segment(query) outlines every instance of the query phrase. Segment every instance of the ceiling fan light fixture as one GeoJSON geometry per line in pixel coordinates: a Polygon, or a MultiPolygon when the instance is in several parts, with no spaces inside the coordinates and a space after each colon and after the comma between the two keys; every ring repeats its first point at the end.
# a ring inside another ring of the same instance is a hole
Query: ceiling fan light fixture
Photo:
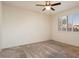
{"type": "Polygon", "coordinates": [[[52,5],[51,1],[45,1],[45,4],[36,4],[36,6],[43,6],[44,8],[43,7],[42,11],[49,10],[55,11],[55,8],[54,10],[53,6],[57,6],[62,4],[60,2],[56,3],[53,3],[52,5]]]}
{"type": "Polygon", "coordinates": [[[50,10],[50,6],[46,6],[46,8],[45,6],[46,10],[50,10]]]}

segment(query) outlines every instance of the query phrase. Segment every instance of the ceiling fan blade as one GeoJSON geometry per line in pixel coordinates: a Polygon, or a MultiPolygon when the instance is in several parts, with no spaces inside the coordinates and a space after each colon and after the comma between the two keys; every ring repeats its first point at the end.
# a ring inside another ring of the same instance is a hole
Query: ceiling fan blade
{"type": "Polygon", "coordinates": [[[47,8],[43,8],[42,11],[45,11],[46,9],[47,8]]]}
{"type": "Polygon", "coordinates": [[[60,1],[59,3],[51,4],[51,6],[61,5],[60,1]]]}
{"type": "Polygon", "coordinates": [[[55,9],[51,7],[51,10],[55,11],[55,9]]]}
{"type": "Polygon", "coordinates": [[[36,4],[36,6],[46,6],[41,4],[40,4],[36,4]]]}

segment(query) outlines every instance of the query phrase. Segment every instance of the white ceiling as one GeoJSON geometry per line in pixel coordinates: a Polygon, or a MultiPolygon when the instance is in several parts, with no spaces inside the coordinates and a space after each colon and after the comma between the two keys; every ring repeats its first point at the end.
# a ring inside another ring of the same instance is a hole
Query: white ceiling
{"type": "MultiPolygon", "coordinates": [[[[79,1],[60,1],[61,3],[61,5],[52,7],[55,8],[55,11],[53,11],[51,10],[42,12],[43,7],[35,6],[35,4],[44,4],[44,1],[7,1],[2,3],[6,5],[14,6],[26,9],[36,12],[40,12],[48,14],[54,14],[68,9],[76,6],[79,6],[79,1]]],[[[52,3],[59,2],[57,1],[52,1],[52,3]]]]}

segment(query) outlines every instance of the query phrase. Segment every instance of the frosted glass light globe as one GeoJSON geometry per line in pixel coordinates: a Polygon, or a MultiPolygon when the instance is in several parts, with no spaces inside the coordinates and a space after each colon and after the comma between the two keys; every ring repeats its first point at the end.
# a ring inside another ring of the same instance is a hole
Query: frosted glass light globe
{"type": "Polygon", "coordinates": [[[46,10],[50,10],[50,6],[46,6],[46,10]]]}

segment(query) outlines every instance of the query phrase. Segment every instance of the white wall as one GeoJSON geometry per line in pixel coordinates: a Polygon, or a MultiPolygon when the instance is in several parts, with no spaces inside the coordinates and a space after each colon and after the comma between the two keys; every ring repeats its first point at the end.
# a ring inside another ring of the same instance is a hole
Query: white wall
{"type": "Polygon", "coordinates": [[[52,15],[52,39],[57,41],[69,44],[76,46],[79,46],[79,32],[61,32],[63,31],[59,32],[58,29],[58,17],[60,16],[64,16],[69,15],[76,12],[79,12],[79,7],[74,7],[76,8],[72,8],[68,10],[64,11],[54,15],[52,15]]]}
{"type": "Polygon", "coordinates": [[[32,12],[33,11],[26,10],[19,8],[18,8],[11,6],[3,5],[3,13],[2,28],[2,41],[1,40],[0,42],[2,42],[2,49],[3,48],[13,47],[16,46],[20,45],[33,43],[42,41],[51,39],[52,36],[52,39],[58,41],[69,44],[77,46],[79,46],[79,32],[60,32],[56,31],[58,30],[58,24],[57,26],[58,21],[58,17],[60,16],[72,14],[73,13],[79,11],[79,7],[76,7],[69,10],[64,11],[54,15],[50,16],[44,14],[32,12]],[[51,21],[52,18],[52,23],[51,21]]]}
{"type": "Polygon", "coordinates": [[[1,48],[1,28],[2,16],[2,2],[0,0],[0,50],[1,48]]]}
{"type": "Polygon", "coordinates": [[[50,20],[48,15],[46,15],[38,13],[34,13],[34,12],[22,9],[11,6],[3,5],[3,15],[2,30],[2,48],[6,48],[20,45],[32,43],[38,42],[51,39],[50,36],[51,31],[50,33],[51,28],[50,25],[51,20],[50,20]]]}

